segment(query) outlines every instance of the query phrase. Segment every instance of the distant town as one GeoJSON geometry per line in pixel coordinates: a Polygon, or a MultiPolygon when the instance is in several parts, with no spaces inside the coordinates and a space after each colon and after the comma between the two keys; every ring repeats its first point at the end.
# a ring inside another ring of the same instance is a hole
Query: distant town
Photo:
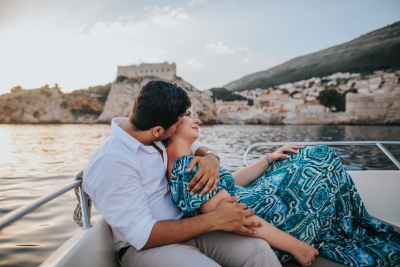
{"type": "Polygon", "coordinates": [[[265,117],[277,116],[283,119],[292,119],[296,117],[296,114],[303,113],[312,114],[345,111],[345,95],[348,93],[356,93],[362,95],[384,94],[389,87],[398,85],[399,81],[400,71],[391,72],[385,71],[375,71],[371,74],[365,75],[358,73],[343,73],[339,72],[325,77],[316,77],[291,83],[283,84],[268,88],[260,88],[233,93],[247,99],[243,100],[225,101],[218,99],[215,100],[215,111],[217,115],[221,120],[233,123],[243,123],[251,119],[265,117]]]}

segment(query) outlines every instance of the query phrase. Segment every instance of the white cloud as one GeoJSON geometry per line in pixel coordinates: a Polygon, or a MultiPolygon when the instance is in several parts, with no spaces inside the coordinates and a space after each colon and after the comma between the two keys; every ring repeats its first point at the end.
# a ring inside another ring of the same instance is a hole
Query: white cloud
{"type": "Polygon", "coordinates": [[[193,58],[188,59],[186,62],[185,61],[186,65],[188,65],[189,66],[197,69],[202,67],[202,63],[199,59],[193,58]]]}
{"type": "MultiPolygon", "coordinates": [[[[189,61],[190,66],[184,64],[189,57],[181,56],[181,51],[186,49],[185,53],[197,53],[191,48],[181,42],[194,42],[193,31],[195,21],[191,21],[183,8],[160,8],[156,7],[142,10],[132,15],[125,15],[108,22],[104,20],[96,23],[82,23],[83,26],[62,31],[54,32],[52,27],[37,27],[33,28],[23,25],[13,28],[2,30],[0,34],[2,48],[0,52],[0,72],[7,76],[7,80],[0,78],[0,94],[7,92],[14,86],[20,85],[24,88],[36,88],[45,84],[51,84],[58,83],[65,92],[98,84],[105,84],[115,79],[116,66],[123,65],[137,64],[139,61],[152,63],[163,62],[180,62],[180,72],[184,73],[185,69],[192,70],[196,67],[201,66],[201,62],[189,61]],[[29,39],[29,46],[25,45],[29,39]],[[21,58],[18,62],[15,58],[21,58]]],[[[197,49],[203,52],[203,46],[199,44],[197,49]]]]}
{"type": "Polygon", "coordinates": [[[83,34],[87,35],[90,34],[91,28],[89,27],[85,24],[86,25],[84,25],[78,29],[77,34],[83,34]]]}
{"type": "Polygon", "coordinates": [[[242,63],[247,64],[248,64],[253,62],[253,60],[249,58],[245,58],[242,62],[242,63]]]}
{"type": "Polygon", "coordinates": [[[200,4],[207,1],[208,0],[192,0],[188,2],[189,7],[190,6],[193,6],[199,4],[200,4]]]}
{"type": "Polygon", "coordinates": [[[117,21],[123,26],[128,26],[126,25],[132,24],[136,21],[134,21],[134,16],[132,15],[126,15],[128,16],[123,16],[119,17],[117,21]]]}
{"type": "Polygon", "coordinates": [[[98,22],[92,26],[84,25],[78,30],[77,34],[82,34],[87,35],[92,33],[92,31],[99,30],[111,27],[114,27],[118,25],[123,26],[140,26],[145,27],[151,25],[171,26],[175,26],[181,21],[189,19],[189,16],[183,8],[171,9],[170,7],[160,8],[157,6],[153,7],[145,7],[142,13],[136,19],[134,15],[128,15],[119,17],[116,21],[110,22],[98,22]]]}
{"type": "Polygon", "coordinates": [[[218,42],[216,43],[212,43],[206,46],[206,50],[212,51],[213,52],[217,54],[239,54],[246,55],[249,51],[250,50],[246,48],[234,47],[229,47],[223,44],[221,43],[223,42],[218,42]]]}
{"type": "Polygon", "coordinates": [[[144,11],[141,18],[142,18],[143,22],[151,21],[152,22],[159,25],[175,26],[176,25],[181,21],[185,20],[189,18],[189,16],[183,8],[171,9],[170,7],[160,8],[158,6],[154,7],[145,7],[143,11],[144,11]]]}

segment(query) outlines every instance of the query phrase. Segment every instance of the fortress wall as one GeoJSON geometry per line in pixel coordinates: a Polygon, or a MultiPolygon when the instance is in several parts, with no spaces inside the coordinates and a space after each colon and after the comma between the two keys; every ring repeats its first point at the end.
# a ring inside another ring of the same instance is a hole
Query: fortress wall
{"type": "Polygon", "coordinates": [[[153,64],[143,63],[139,65],[123,66],[118,66],[117,76],[125,76],[129,78],[143,77],[148,76],[156,76],[162,79],[172,81],[176,73],[176,63],[169,64],[166,62],[162,63],[157,63],[153,64]]]}
{"type": "Polygon", "coordinates": [[[373,94],[375,93],[364,94],[360,94],[348,93],[346,96],[346,113],[352,115],[356,115],[361,118],[374,121],[383,121],[388,113],[389,110],[392,104],[392,93],[373,94]]]}

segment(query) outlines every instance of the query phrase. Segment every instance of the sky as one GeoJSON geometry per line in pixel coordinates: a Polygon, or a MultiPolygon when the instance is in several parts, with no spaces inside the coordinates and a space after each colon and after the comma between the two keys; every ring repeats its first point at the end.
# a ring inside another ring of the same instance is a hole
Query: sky
{"type": "Polygon", "coordinates": [[[311,53],[350,41],[362,35],[400,20],[400,0],[356,0],[352,1],[296,0],[273,1],[269,0],[190,0],[174,1],[148,0],[144,1],[122,0],[0,0],[0,94],[9,92],[11,88],[18,85],[26,89],[37,88],[47,84],[51,86],[57,83],[63,92],[109,83],[116,79],[117,66],[133,65],[142,63],[173,62],[177,63],[177,74],[200,90],[219,87],[251,73],[266,70],[296,57],[311,53]]]}

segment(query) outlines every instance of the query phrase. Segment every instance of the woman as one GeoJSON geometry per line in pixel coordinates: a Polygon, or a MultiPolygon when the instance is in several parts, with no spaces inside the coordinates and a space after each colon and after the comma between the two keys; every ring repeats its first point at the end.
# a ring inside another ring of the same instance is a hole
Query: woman
{"type": "Polygon", "coordinates": [[[238,202],[247,204],[249,209],[253,209],[263,224],[260,229],[255,229],[255,236],[267,240],[271,246],[277,249],[276,254],[282,263],[295,259],[303,266],[310,265],[318,251],[308,244],[314,244],[319,250],[320,255],[331,260],[350,266],[400,266],[400,234],[395,232],[391,226],[387,226],[376,220],[368,214],[351,178],[345,171],[335,152],[326,146],[320,146],[303,148],[297,144],[284,146],[251,165],[232,174],[220,167],[220,177],[217,188],[201,197],[197,194],[191,195],[186,188],[197,169],[188,172],[187,168],[192,157],[188,156],[191,144],[198,138],[198,128],[199,120],[195,118],[190,108],[181,123],[171,138],[167,147],[168,161],[168,177],[171,183],[171,191],[175,202],[187,215],[192,216],[213,210],[222,198],[233,196],[239,196],[238,202]],[[302,148],[300,152],[296,150],[302,148]]]}

